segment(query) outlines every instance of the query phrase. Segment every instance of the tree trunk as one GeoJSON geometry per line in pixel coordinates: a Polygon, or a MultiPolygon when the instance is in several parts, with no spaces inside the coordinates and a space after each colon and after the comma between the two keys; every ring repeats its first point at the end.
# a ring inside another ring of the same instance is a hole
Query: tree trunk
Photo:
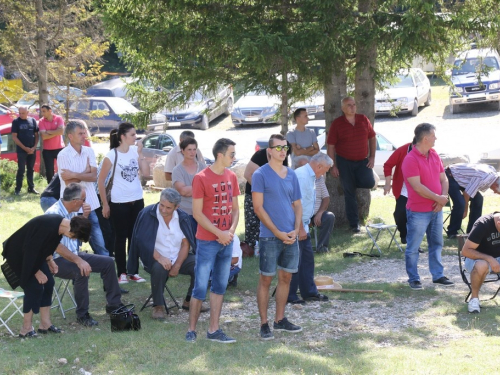
{"type": "Polygon", "coordinates": [[[281,134],[285,137],[288,131],[289,114],[288,105],[288,73],[286,72],[282,74],[282,86],[281,99],[280,114],[281,130],[281,134]]]}
{"type": "MultiPolygon", "coordinates": [[[[35,0],[36,16],[36,56],[37,54],[36,62],[37,66],[36,70],[37,76],[39,95],[39,105],[41,105],[49,102],[47,71],[47,65],[46,52],[47,48],[46,37],[46,26],[43,17],[44,13],[43,8],[43,0],[35,0]]],[[[40,173],[42,176],[46,176],[46,171],[43,158],[41,156],[40,165],[40,173]]],[[[41,142],[41,154],[43,151],[43,142],[41,142]]],[[[41,116],[41,111],[39,113],[41,116]]]]}

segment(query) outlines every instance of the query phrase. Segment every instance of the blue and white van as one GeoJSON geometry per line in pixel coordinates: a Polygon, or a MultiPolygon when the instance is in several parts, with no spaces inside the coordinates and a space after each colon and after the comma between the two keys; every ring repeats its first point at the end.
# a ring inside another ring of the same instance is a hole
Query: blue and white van
{"type": "Polygon", "coordinates": [[[461,53],[455,60],[453,69],[451,73],[451,79],[454,86],[450,90],[450,113],[457,113],[458,105],[481,102],[495,102],[500,111],[500,57],[497,51],[493,49],[473,49],[461,53]]]}

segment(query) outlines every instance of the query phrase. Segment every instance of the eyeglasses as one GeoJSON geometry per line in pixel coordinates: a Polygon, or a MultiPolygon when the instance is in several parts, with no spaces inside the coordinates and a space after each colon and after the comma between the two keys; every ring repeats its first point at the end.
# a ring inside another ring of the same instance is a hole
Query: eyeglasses
{"type": "Polygon", "coordinates": [[[281,150],[288,151],[290,147],[288,145],[282,146],[283,145],[279,145],[277,146],[273,146],[269,148],[274,149],[275,149],[279,152],[283,151],[281,150]]]}

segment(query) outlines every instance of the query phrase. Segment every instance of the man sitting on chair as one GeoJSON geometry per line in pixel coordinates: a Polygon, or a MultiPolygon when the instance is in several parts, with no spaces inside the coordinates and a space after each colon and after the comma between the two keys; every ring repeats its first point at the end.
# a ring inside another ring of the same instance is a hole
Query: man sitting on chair
{"type": "Polygon", "coordinates": [[[462,250],[462,254],[465,258],[464,268],[470,273],[471,287],[471,298],[468,304],[468,311],[471,313],[480,313],[479,295],[479,291],[486,278],[489,273],[500,273],[500,212],[496,212],[492,214],[482,216],[475,222],[462,250]]]}
{"type": "MultiPolygon", "coordinates": [[[[159,203],[147,206],[140,212],[135,224],[132,239],[128,262],[127,269],[136,269],[139,256],[141,259],[145,270],[151,274],[151,290],[153,301],[152,319],[165,319],[164,299],[163,294],[164,287],[169,277],[175,277],[179,274],[188,275],[192,278],[182,307],[185,310],[189,310],[189,303],[194,283],[195,255],[189,253],[190,246],[196,251],[196,242],[189,215],[178,208],[181,200],[180,194],[174,188],[166,188],[161,193],[159,203]]],[[[210,309],[202,307],[202,313],[210,309]]]]}

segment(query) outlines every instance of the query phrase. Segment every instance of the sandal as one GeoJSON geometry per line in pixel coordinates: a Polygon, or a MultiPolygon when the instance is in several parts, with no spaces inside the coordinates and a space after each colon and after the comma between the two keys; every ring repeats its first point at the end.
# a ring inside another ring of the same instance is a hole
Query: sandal
{"type": "Polygon", "coordinates": [[[36,333],[33,328],[33,330],[32,330],[28,332],[24,335],[20,333],[19,336],[21,338],[34,338],[38,337],[37,333],[36,333]]]}
{"type": "Polygon", "coordinates": [[[39,328],[37,333],[46,334],[50,332],[53,333],[61,333],[62,331],[61,329],[56,327],[53,325],[52,325],[47,329],[43,329],[39,328]]]}

